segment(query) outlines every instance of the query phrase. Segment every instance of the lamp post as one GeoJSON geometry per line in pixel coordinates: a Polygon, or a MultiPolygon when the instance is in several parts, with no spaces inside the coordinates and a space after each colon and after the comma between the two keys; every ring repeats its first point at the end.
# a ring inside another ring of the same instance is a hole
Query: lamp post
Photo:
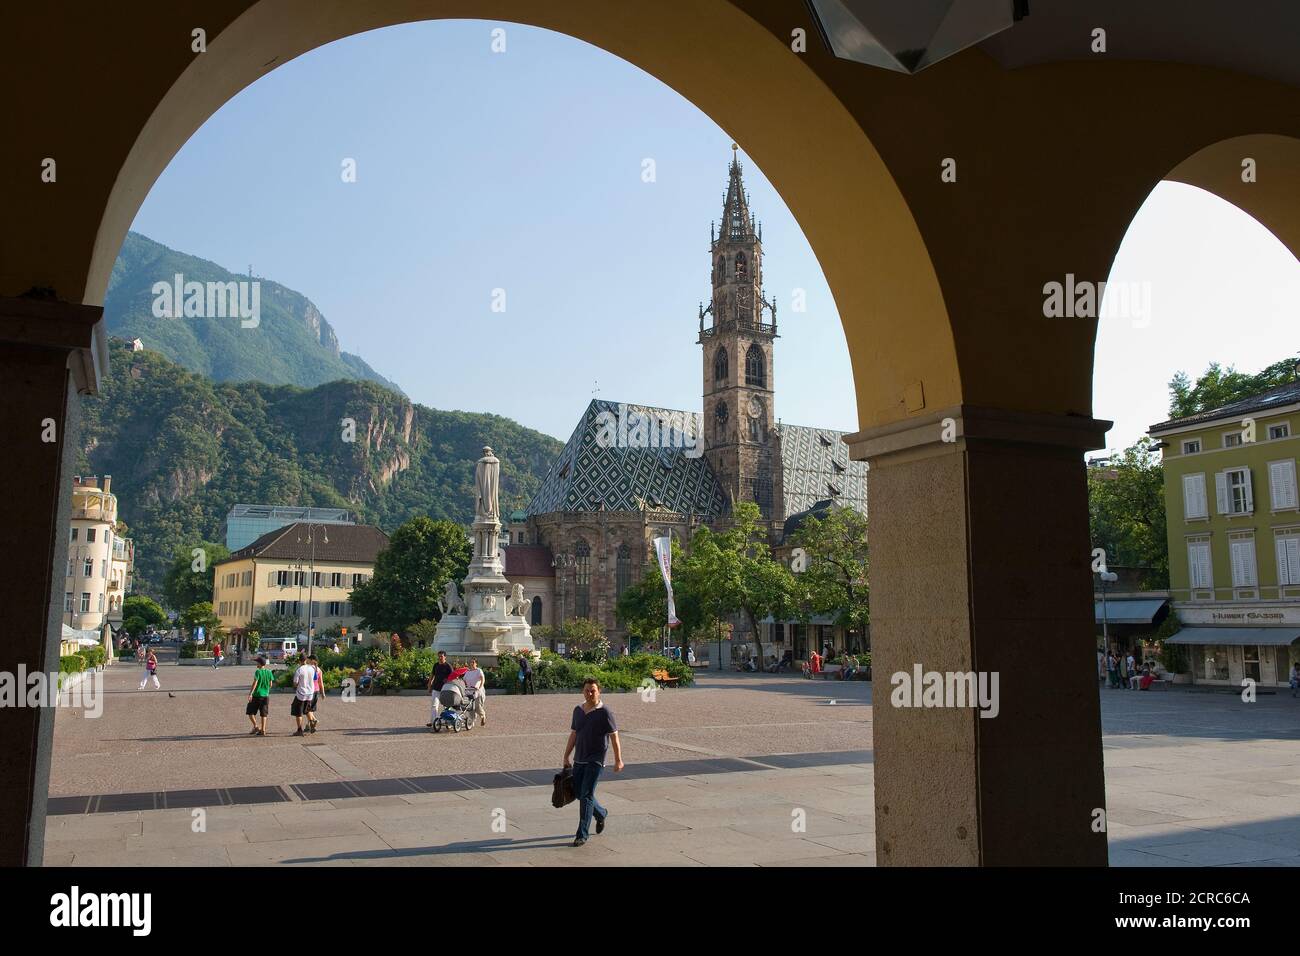
{"type": "Polygon", "coordinates": [[[1101,590],[1103,609],[1103,640],[1106,653],[1109,653],[1110,649],[1108,630],[1108,614],[1106,596],[1106,583],[1115,583],[1118,579],[1117,574],[1107,571],[1101,571],[1099,575],[1101,590]]]}
{"type": "MultiPolygon", "coordinates": [[[[318,526],[321,530],[324,544],[329,544],[326,526],[309,523],[307,527],[308,533],[307,541],[311,546],[309,572],[309,595],[307,605],[307,626],[308,642],[307,655],[311,655],[313,651],[314,625],[313,620],[314,573],[315,543],[316,537],[314,531],[318,526]]],[[[302,540],[300,536],[298,540],[300,544],[302,540]]]]}

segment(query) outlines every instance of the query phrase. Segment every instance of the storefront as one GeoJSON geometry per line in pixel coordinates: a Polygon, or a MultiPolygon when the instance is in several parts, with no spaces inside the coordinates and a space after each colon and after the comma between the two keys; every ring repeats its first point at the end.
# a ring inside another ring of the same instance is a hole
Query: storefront
{"type": "Polygon", "coordinates": [[[1300,661],[1300,606],[1284,604],[1269,605],[1261,604],[1247,608],[1238,606],[1219,608],[1178,606],[1177,611],[1185,626],[1167,642],[1186,646],[1194,683],[1240,686],[1243,680],[1248,678],[1263,686],[1287,686],[1292,668],[1300,661]]]}

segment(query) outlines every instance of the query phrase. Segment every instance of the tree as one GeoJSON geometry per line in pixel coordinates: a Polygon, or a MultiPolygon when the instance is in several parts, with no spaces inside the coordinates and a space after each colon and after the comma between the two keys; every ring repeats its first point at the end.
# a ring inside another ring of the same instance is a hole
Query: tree
{"type": "Polygon", "coordinates": [[[1169,587],[1169,571],[1163,466],[1158,459],[1155,443],[1145,435],[1106,466],[1092,466],[1088,470],[1090,532],[1093,548],[1103,548],[1107,565],[1144,568],[1142,586],[1147,589],[1160,589],[1169,587]]]}
{"type": "MultiPolygon", "coordinates": [[[[680,579],[684,596],[683,608],[695,618],[702,619],[711,612],[721,617],[731,613],[741,613],[749,623],[754,641],[759,642],[759,620],[769,616],[781,620],[799,613],[800,589],[791,572],[773,557],[760,521],[761,511],[753,502],[740,502],[733,509],[732,526],[720,534],[702,526],[692,540],[691,554],[682,562],[680,579]]],[[[685,636],[689,639],[692,628],[687,626],[685,636]]],[[[674,574],[674,590],[678,585],[678,576],[674,574]]]]}
{"type": "Polygon", "coordinates": [[[1300,365],[1300,357],[1284,359],[1271,365],[1254,375],[1237,371],[1232,365],[1225,369],[1218,362],[1212,362],[1193,385],[1186,373],[1179,371],[1169,383],[1171,399],[1169,414],[1172,419],[1182,418],[1222,406],[1297,379],[1297,369],[1300,365]]]}
{"type": "Polygon", "coordinates": [[[210,644],[223,636],[220,619],[214,612],[211,601],[206,601],[193,604],[180,614],[180,624],[193,635],[196,628],[202,626],[205,631],[206,641],[210,644]]]}
{"type": "Polygon", "coordinates": [[[150,626],[158,627],[166,623],[168,619],[165,610],[149,597],[142,595],[132,595],[125,598],[122,609],[123,619],[122,627],[133,636],[138,636],[150,626]]]}
{"type": "Polygon", "coordinates": [[[263,638],[285,638],[295,636],[302,628],[302,623],[297,616],[285,614],[276,614],[268,608],[264,608],[253,617],[247,626],[248,630],[255,631],[263,638]]]}
{"type": "Polygon", "coordinates": [[[814,614],[836,615],[836,622],[865,640],[870,617],[868,575],[867,518],[851,508],[837,507],[822,517],[808,516],[793,536],[793,543],[805,550],[808,562],[807,568],[796,576],[814,614]]]}
{"type": "Polygon", "coordinates": [[[438,601],[447,582],[461,580],[466,576],[472,549],[462,526],[448,521],[419,516],[404,523],[393,534],[388,548],[379,555],[372,578],[352,590],[350,600],[368,630],[402,632],[418,621],[427,619],[440,620],[438,601]]]}
{"type": "Polygon", "coordinates": [[[171,565],[165,575],[163,587],[164,597],[172,608],[179,610],[204,601],[210,601],[214,592],[215,565],[229,556],[230,552],[223,544],[205,541],[201,541],[193,544],[185,545],[178,549],[171,565]]]}

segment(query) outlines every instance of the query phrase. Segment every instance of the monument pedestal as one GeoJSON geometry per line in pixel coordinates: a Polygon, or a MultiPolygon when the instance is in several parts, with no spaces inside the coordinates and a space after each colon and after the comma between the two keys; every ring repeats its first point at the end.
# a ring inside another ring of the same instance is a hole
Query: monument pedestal
{"type": "Polygon", "coordinates": [[[480,665],[491,666],[502,651],[535,651],[527,618],[521,613],[515,613],[523,594],[512,594],[511,585],[504,575],[499,543],[500,522],[497,504],[497,478],[499,463],[489,446],[476,466],[476,517],[473,525],[474,550],[467,576],[461,584],[462,608],[446,607],[435,634],[433,649],[447,652],[449,657],[471,655],[479,660],[480,665]]]}

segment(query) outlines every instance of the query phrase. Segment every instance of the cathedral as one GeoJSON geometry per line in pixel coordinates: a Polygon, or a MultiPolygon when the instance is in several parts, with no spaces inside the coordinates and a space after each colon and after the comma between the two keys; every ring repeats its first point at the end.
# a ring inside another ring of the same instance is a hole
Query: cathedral
{"type": "MultiPolygon", "coordinates": [[[[840,431],[779,423],[775,417],[775,343],[778,336],[776,305],[763,293],[761,228],[751,213],[738,159],[732,157],[720,228],[711,227],[711,298],[699,308],[699,336],[703,413],[593,399],[527,509],[514,512],[507,524],[506,577],[530,598],[532,624],[558,625],[573,617],[590,617],[603,625],[613,648],[630,641],[615,612],[618,596],[655,564],[651,541],[670,534],[686,549],[698,526],[724,527],[735,502],[748,501],[758,505],[777,556],[789,555],[787,540],[804,517],[840,505],[866,514],[866,465],[851,461],[840,431]]],[[[747,625],[738,621],[732,643],[736,656],[779,657],[788,649],[798,661],[813,648],[844,648],[844,634],[828,619],[814,619],[810,625],[766,620],[759,635],[746,634],[747,625]]]]}

